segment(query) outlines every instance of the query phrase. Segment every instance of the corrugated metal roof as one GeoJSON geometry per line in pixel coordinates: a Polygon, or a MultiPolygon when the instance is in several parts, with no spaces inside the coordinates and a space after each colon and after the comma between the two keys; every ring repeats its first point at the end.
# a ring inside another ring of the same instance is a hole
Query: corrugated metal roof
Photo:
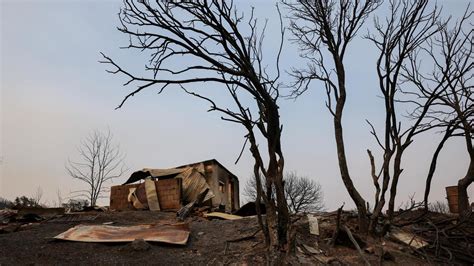
{"type": "Polygon", "coordinates": [[[236,176],[231,172],[228,169],[215,159],[211,159],[207,160],[194,163],[188,164],[183,165],[175,167],[176,168],[183,168],[185,167],[197,165],[203,163],[205,163],[203,164],[211,162],[215,163],[225,170],[225,171],[229,173],[231,177],[235,179],[238,183],[238,177],[236,176]]]}

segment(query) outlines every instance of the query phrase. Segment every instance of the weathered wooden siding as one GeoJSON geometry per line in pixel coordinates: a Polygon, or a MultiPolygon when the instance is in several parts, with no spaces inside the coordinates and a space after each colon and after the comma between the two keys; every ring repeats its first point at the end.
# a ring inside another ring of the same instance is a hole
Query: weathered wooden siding
{"type": "MultiPolygon", "coordinates": [[[[161,180],[155,181],[155,185],[157,190],[158,198],[160,205],[161,210],[178,210],[181,206],[181,196],[182,190],[181,185],[181,179],[165,179],[161,180]]],[[[129,192],[129,188],[137,187],[141,184],[131,184],[127,185],[111,186],[110,203],[110,209],[115,210],[122,210],[133,209],[132,205],[127,201],[127,199],[129,192]]]]}

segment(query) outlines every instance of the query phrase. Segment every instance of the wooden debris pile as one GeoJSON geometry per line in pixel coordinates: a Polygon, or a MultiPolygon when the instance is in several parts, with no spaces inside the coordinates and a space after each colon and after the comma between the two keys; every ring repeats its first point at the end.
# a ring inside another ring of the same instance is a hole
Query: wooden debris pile
{"type": "Polygon", "coordinates": [[[397,223],[404,225],[400,228],[412,233],[414,237],[414,242],[417,238],[423,240],[426,244],[419,248],[415,248],[411,245],[411,249],[417,254],[424,257],[429,261],[433,262],[450,263],[461,263],[474,264],[474,217],[472,213],[464,217],[460,217],[456,215],[450,215],[421,211],[423,210],[413,211],[412,217],[399,217],[397,223]]]}
{"type": "Polygon", "coordinates": [[[351,264],[355,263],[369,265],[382,263],[386,260],[400,264],[417,262],[421,263],[442,264],[474,264],[474,216],[461,218],[451,215],[435,213],[426,213],[420,210],[411,211],[395,219],[393,224],[383,236],[366,235],[358,233],[357,226],[357,215],[340,209],[334,212],[304,215],[295,225],[297,234],[296,243],[298,263],[318,263],[329,264],[334,263],[351,264]]]}

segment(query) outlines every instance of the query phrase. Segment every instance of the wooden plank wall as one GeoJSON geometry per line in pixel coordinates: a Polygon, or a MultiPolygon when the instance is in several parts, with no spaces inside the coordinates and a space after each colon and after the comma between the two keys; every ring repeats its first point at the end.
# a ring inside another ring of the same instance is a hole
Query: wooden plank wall
{"type": "MultiPolygon", "coordinates": [[[[182,184],[181,179],[177,178],[178,179],[166,179],[155,181],[155,185],[157,190],[158,198],[160,205],[161,210],[177,210],[181,208],[182,188],[182,184]]],[[[129,192],[129,188],[137,187],[141,184],[130,184],[128,185],[120,185],[111,187],[110,198],[110,210],[134,210],[133,206],[127,201],[127,199],[129,192]]]]}

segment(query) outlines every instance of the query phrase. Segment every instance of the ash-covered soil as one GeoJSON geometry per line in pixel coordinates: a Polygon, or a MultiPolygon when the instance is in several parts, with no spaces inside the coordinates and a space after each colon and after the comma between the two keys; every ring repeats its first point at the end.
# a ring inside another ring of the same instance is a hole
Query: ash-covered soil
{"type": "MultiPolygon", "coordinates": [[[[115,243],[111,244],[74,242],[56,240],[52,238],[78,224],[102,224],[111,222],[115,225],[178,223],[175,212],[126,211],[122,212],[94,212],[84,213],[80,215],[97,216],[93,221],[58,221],[53,219],[27,225],[13,232],[0,234],[0,265],[35,264],[82,264],[101,264],[128,264],[181,265],[221,265],[226,264],[243,265],[266,265],[266,252],[263,235],[259,229],[256,217],[248,217],[238,220],[211,220],[195,215],[186,219],[190,227],[190,236],[187,244],[183,246],[158,243],[138,243],[138,248],[130,243],[115,243]]],[[[333,246],[327,244],[331,238],[335,227],[336,216],[334,212],[321,214],[319,224],[320,236],[310,235],[307,215],[295,216],[294,232],[296,232],[296,253],[282,264],[305,265],[334,264],[340,265],[365,263],[351,242],[343,238],[333,246]]],[[[428,264],[435,262],[426,260],[402,244],[393,242],[383,237],[377,238],[369,237],[363,239],[364,258],[374,265],[415,265],[428,264]]],[[[355,220],[347,217],[345,224],[354,229],[355,220]]]]}
{"type": "Polygon", "coordinates": [[[186,264],[224,264],[232,262],[241,262],[258,263],[258,257],[254,261],[254,256],[244,254],[248,252],[255,255],[264,245],[259,244],[258,237],[251,241],[241,241],[241,243],[231,243],[226,249],[226,240],[234,239],[258,228],[255,218],[249,218],[236,221],[214,220],[209,220],[199,217],[192,217],[187,220],[190,224],[191,233],[187,246],[169,245],[158,243],[150,243],[149,250],[137,251],[129,247],[130,243],[117,243],[111,244],[74,242],[55,240],[53,237],[78,224],[101,224],[107,222],[114,222],[113,225],[126,225],[176,222],[175,213],[168,212],[128,211],[124,212],[97,213],[98,217],[94,221],[72,222],[61,222],[47,221],[26,226],[16,232],[0,234],[0,265],[25,264],[137,264],[161,264],[165,265],[186,264]],[[251,245],[252,249],[246,250],[251,245]]]}

